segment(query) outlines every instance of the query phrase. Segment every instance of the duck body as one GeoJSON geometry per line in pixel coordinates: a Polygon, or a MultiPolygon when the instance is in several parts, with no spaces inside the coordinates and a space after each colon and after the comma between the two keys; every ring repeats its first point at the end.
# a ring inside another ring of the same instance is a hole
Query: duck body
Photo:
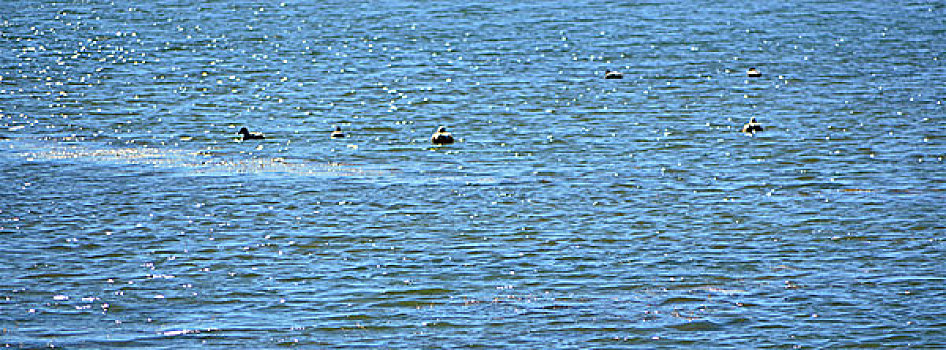
{"type": "Polygon", "coordinates": [[[622,79],[624,75],[620,72],[607,70],[605,73],[605,79],[622,79]]]}
{"type": "Polygon", "coordinates": [[[249,132],[247,128],[243,126],[238,133],[238,134],[242,135],[242,140],[254,140],[265,139],[265,137],[262,133],[256,132],[249,132]]]}
{"type": "Polygon", "coordinates": [[[741,131],[744,133],[752,133],[759,132],[763,131],[763,128],[761,124],[756,121],[755,117],[752,117],[748,123],[747,123],[743,126],[741,131]]]}
{"type": "Polygon", "coordinates": [[[747,72],[747,76],[750,77],[761,77],[761,72],[755,68],[749,68],[749,69],[747,72]]]}
{"type": "Polygon", "coordinates": [[[331,138],[342,138],[346,137],[345,133],[341,130],[341,128],[336,126],[334,131],[331,134],[331,138]]]}
{"type": "Polygon", "coordinates": [[[441,145],[452,144],[455,142],[454,138],[450,133],[446,131],[445,127],[441,126],[431,137],[431,143],[437,145],[441,145]]]}

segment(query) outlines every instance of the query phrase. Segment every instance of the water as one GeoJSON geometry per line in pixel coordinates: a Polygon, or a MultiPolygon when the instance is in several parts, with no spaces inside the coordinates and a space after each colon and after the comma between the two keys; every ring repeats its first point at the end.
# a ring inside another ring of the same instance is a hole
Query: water
{"type": "Polygon", "coordinates": [[[447,0],[430,2],[108,2],[4,1],[0,20],[0,232],[0,343],[11,347],[258,348],[664,348],[698,347],[783,348],[946,347],[946,301],[943,242],[946,67],[946,5],[932,1],[791,2],[488,2],[447,0]],[[460,140],[454,145],[432,148],[427,137],[443,124],[460,140]],[[268,134],[267,140],[239,142],[235,132],[242,126],[268,134]],[[753,115],[767,130],[752,137],[737,131],[753,115]],[[329,139],[333,124],[343,127],[349,138],[329,139]],[[623,80],[602,80],[605,70],[623,71],[623,80]],[[762,70],[762,78],[746,78],[749,66],[762,70]]]}

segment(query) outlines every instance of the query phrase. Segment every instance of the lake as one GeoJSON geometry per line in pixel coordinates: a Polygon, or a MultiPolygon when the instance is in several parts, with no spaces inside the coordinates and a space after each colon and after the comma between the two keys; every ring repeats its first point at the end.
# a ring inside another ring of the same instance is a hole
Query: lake
{"type": "Polygon", "coordinates": [[[16,348],[554,348],[558,349],[693,348],[946,348],[946,223],[946,107],[946,4],[935,1],[507,1],[292,1],[12,1],[0,5],[0,268],[0,344],[16,348]],[[442,125],[458,140],[452,145],[431,145],[429,136],[442,125]],[[765,130],[747,135],[739,130],[754,116],[765,130]],[[239,128],[265,133],[265,140],[240,140],[239,128]],[[621,71],[624,79],[604,79],[605,71],[621,71]],[[347,134],[343,139],[328,136],[336,125],[347,134]]]}

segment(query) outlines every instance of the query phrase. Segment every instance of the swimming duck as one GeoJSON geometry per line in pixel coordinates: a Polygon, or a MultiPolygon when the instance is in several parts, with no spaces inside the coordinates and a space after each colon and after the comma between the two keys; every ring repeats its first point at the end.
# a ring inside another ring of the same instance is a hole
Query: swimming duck
{"type": "Polygon", "coordinates": [[[742,132],[747,133],[752,133],[759,132],[763,131],[763,128],[760,123],[757,122],[755,117],[751,117],[749,122],[744,125],[742,129],[742,132]]]}
{"type": "Polygon", "coordinates": [[[433,144],[440,145],[450,144],[454,143],[454,139],[452,135],[448,132],[444,126],[440,126],[436,132],[431,136],[431,141],[433,144]]]}
{"type": "Polygon", "coordinates": [[[256,132],[250,133],[246,127],[242,127],[238,133],[242,135],[242,140],[244,140],[265,139],[265,137],[262,133],[256,132]]]}
{"type": "Polygon", "coordinates": [[[621,72],[615,71],[606,70],[605,75],[605,79],[621,79],[623,78],[623,74],[621,72]]]}
{"type": "Polygon", "coordinates": [[[760,71],[753,67],[748,69],[747,74],[748,77],[761,77],[761,75],[762,75],[760,71]]]}
{"type": "Polygon", "coordinates": [[[343,138],[346,136],[339,126],[336,126],[334,131],[331,133],[331,137],[334,138],[343,138]]]}

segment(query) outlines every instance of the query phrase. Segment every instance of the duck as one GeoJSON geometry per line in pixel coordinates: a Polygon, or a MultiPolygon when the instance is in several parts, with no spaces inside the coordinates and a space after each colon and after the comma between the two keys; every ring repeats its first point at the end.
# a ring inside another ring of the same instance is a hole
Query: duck
{"type": "Polygon", "coordinates": [[[621,79],[623,78],[623,74],[621,72],[615,71],[606,70],[605,75],[605,79],[621,79]]]}
{"type": "Polygon", "coordinates": [[[741,130],[744,133],[752,133],[759,132],[763,131],[763,128],[761,124],[757,122],[756,118],[755,117],[751,117],[749,122],[745,124],[741,130]]]}
{"type": "Polygon", "coordinates": [[[345,133],[343,132],[339,126],[335,126],[335,128],[331,135],[332,138],[342,138],[346,137],[345,133]]]}
{"type": "Polygon", "coordinates": [[[440,126],[437,130],[431,137],[431,142],[436,145],[441,145],[450,144],[454,143],[454,137],[448,132],[444,126],[440,126]]]}
{"type": "Polygon", "coordinates": [[[261,133],[257,132],[253,132],[251,133],[246,127],[242,127],[239,131],[240,132],[237,133],[242,135],[242,140],[252,140],[265,139],[265,136],[261,133]]]}
{"type": "Polygon", "coordinates": [[[747,74],[748,77],[761,77],[761,75],[762,75],[760,71],[753,67],[748,69],[747,74]]]}

